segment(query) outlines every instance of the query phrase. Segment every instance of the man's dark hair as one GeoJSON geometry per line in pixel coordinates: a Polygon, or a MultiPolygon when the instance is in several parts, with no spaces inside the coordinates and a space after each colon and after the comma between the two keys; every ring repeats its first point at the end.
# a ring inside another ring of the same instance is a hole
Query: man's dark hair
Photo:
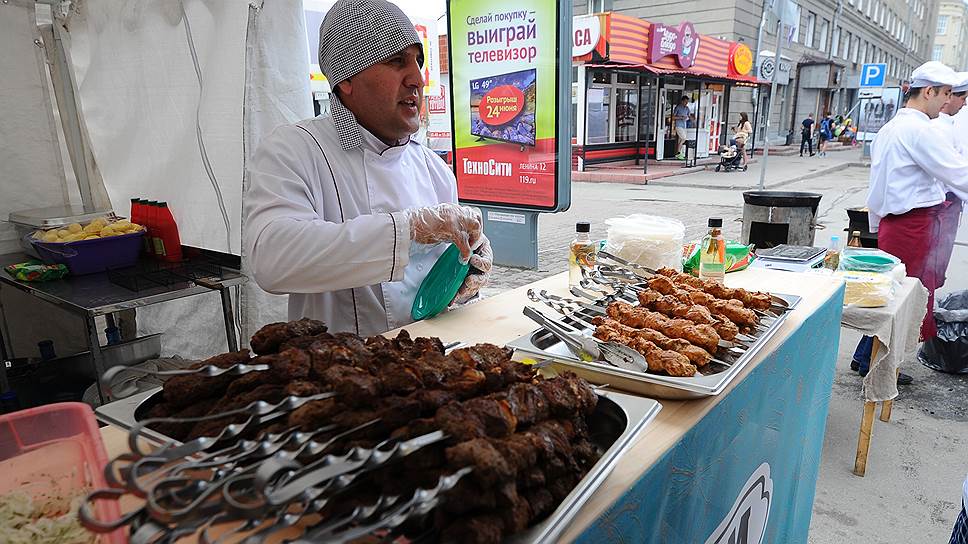
{"type": "Polygon", "coordinates": [[[689,101],[689,97],[687,96],[683,96],[680,98],[680,102],[687,102],[689,101]]]}
{"type": "Polygon", "coordinates": [[[952,92],[952,95],[960,98],[966,96],[964,95],[968,94],[968,91],[962,91],[958,92],[952,92]]]}
{"type": "Polygon", "coordinates": [[[933,88],[939,91],[944,86],[936,86],[930,87],[924,86],[926,87],[920,87],[914,88],[908,87],[903,90],[902,102],[907,102],[909,99],[920,96],[923,92],[925,90],[929,88],[933,88]]]}

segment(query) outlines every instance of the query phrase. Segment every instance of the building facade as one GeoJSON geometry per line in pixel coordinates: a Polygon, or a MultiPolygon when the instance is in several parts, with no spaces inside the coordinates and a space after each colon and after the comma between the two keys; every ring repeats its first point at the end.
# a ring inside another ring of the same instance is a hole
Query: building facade
{"type": "Polygon", "coordinates": [[[945,63],[958,71],[968,71],[968,5],[962,0],[942,0],[939,5],[936,28],[935,38],[932,50],[932,59],[945,63]]]}
{"type": "MultiPolygon", "coordinates": [[[[575,14],[611,11],[668,25],[692,22],[698,32],[746,44],[753,51],[759,78],[768,80],[774,64],[779,65],[777,92],[769,125],[769,141],[776,143],[795,140],[801,120],[810,112],[819,117],[828,111],[835,115],[851,113],[856,109],[861,68],[864,63],[886,63],[886,86],[899,86],[915,67],[932,57],[938,10],[938,0],[792,0],[795,25],[785,26],[779,64],[775,62],[776,28],[764,14],[764,0],[573,0],[575,14]]],[[[755,122],[758,142],[762,142],[765,133],[769,88],[759,91],[739,88],[729,96],[730,124],[735,124],[741,112],[747,112],[755,122]]]]}

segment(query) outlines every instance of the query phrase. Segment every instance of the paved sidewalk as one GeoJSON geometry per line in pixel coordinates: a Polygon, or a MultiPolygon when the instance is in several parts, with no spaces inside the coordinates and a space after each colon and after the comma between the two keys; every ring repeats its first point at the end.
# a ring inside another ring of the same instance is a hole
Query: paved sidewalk
{"type": "MultiPolygon", "coordinates": [[[[698,160],[697,166],[685,168],[682,162],[674,160],[650,161],[647,173],[643,173],[643,165],[629,161],[589,166],[584,172],[572,171],[572,182],[614,183],[705,188],[736,189],[751,189],[757,187],[763,160],[762,149],[757,149],[749,161],[749,169],[745,171],[716,172],[715,167],[719,162],[718,156],[698,160]]],[[[799,148],[792,146],[771,147],[768,159],[768,179],[765,188],[775,188],[815,176],[834,174],[847,166],[860,165],[860,148],[838,145],[831,147],[828,154],[822,157],[818,155],[799,157],[799,148]]]]}

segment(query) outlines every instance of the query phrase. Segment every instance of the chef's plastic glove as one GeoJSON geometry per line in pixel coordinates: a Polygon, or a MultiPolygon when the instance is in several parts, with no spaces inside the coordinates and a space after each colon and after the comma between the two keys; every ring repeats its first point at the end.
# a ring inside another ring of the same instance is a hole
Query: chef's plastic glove
{"type": "Polygon", "coordinates": [[[472,249],[479,241],[482,236],[482,219],[480,214],[476,209],[451,203],[443,203],[430,207],[412,208],[406,210],[406,216],[410,223],[410,238],[417,243],[430,244],[445,242],[453,242],[460,251],[462,262],[468,262],[472,254],[472,249]]]}
{"type": "Polygon", "coordinates": [[[462,304],[473,298],[479,291],[484,286],[488,283],[493,260],[493,253],[488,239],[482,233],[479,244],[470,258],[469,263],[471,267],[469,272],[451,304],[452,305],[462,304]]]}

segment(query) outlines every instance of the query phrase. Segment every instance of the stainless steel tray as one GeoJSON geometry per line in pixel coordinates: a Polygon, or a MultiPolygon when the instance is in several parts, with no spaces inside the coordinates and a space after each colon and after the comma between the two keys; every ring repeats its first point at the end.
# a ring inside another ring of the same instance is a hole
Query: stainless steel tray
{"type": "Polygon", "coordinates": [[[765,344],[781,327],[789,313],[799,304],[801,296],[773,293],[774,300],[783,302],[789,310],[780,314],[757,339],[748,350],[728,367],[720,372],[694,377],[677,377],[626,370],[602,363],[581,361],[557,338],[544,329],[540,328],[509,343],[508,346],[521,353],[555,361],[554,366],[572,371],[592,383],[608,384],[612,387],[655,398],[680,400],[719,395],[757,354],[765,344]]]}
{"type": "MultiPolygon", "coordinates": [[[[577,513],[609,475],[623,455],[638,439],[641,434],[661,410],[661,406],[657,401],[613,391],[600,391],[597,409],[588,421],[593,441],[605,451],[600,459],[547,519],[523,532],[508,539],[509,544],[539,543],[544,544],[554,544],[577,513]]],[[[161,388],[156,388],[100,407],[95,411],[99,420],[128,430],[155,404],[161,399],[161,388]]],[[[163,442],[172,440],[156,432],[150,431],[144,434],[163,442]]]]}

